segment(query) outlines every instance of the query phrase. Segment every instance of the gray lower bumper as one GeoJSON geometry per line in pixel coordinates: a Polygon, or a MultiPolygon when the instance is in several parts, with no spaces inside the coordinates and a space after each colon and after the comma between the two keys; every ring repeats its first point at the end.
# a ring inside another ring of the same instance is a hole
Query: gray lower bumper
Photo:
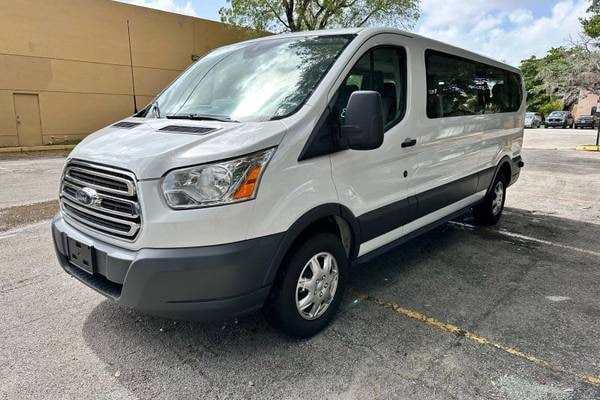
{"type": "Polygon", "coordinates": [[[193,248],[128,250],[102,242],[82,234],[66,223],[58,214],[52,222],[52,231],[56,252],[60,263],[64,270],[88,286],[119,303],[147,313],[172,318],[195,320],[221,319],[239,315],[258,309],[262,306],[270,290],[270,282],[265,281],[274,256],[284,234],[279,234],[228,244],[193,248]],[[68,262],[66,237],[94,246],[95,274],[89,274],[68,262]]]}

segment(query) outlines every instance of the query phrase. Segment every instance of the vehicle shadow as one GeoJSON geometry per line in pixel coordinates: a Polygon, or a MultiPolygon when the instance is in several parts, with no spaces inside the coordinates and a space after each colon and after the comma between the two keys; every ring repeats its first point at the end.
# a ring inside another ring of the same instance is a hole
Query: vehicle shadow
{"type": "Polygon", "coordinates": [[[539,351],[551,359],[573,360],[579,357],[581,370],[600,356],[594,337],[600,337],[600,329],[596,321],[600,307],[593,285],[600,277],[588,255],[564,255],[564,250],[504,237],[494,230],[508,227],[524,229],[521,234],[542,233],[558,242],[564,239],[570,242],[569,232],[576,230],[586,233],[593,229],[592,225],[548,215],[541,219],[538,214],[516,209],[507,209],[507,214],[498,228],[465,228],[450,222],[354,269],[350,282],[353,291],[347,296],[338,319],[324,332],[309,340],[290,339],[268,325],[261,313],[225,322],[186,322],[150,317],[105,301],[99,303],[83,324],[83,336],[87,345],[98,357],[118,382],[139,397],[173,397],[276,398],[314,395],[314,385],[326,379],[336,383],[327,389],[332,396],[357,379],[368,363],[372,372],[387,376],[382,365],[396,362],[397,345],[410,357],[411,348],[424,354],[422,364],[393,364],[410,379],[418,382],[420,374],[432,367],[424,361],[438,357],[439,350],[427,335],[439,334],[450,342],[458,340],[451,335],[433,332],[426,326],[409,327],[407,320],[357,296],[357,292],[368,293],[473,330],[495,329],[496,337],[539,351]],[[531,293],[566,293],[570,290],[586,293],[579,308],[569,311],[570,317],[543,298],[532,298],[531,293]],[[584,351],[564,350],[565,345],[576,340],[584,351]],[[578,324],[571,324],[569,318],[577,319],[578,324]],[[394,342],[388,341],[392,331],[394,342]],[[417,335],[413,329],[423,329],[417,335]],[[420,368],[419,374],[410,372],[420,368]]]}

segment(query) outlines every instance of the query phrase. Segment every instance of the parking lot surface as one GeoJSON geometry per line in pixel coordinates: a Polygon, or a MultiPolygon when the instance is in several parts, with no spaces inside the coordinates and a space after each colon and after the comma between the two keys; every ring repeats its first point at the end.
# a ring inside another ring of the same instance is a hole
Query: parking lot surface
{"type": "MultiPolygon", "coordinates": [[[[59,267],[53,255],[47,212],[40,212],[23,223],[0,228],[0,398],[94,398],[127,399],[143,398],[262,399],[336,398],[347,399],[600,399],[600,153],[577,152],[574,146],[593,142],[593,131],[526,129],[523,157],[526,164],[519,181],[509,189],[504,217],[494,228],[473,227],[468,218],[445,225],[363,265],[355,266],[348,294],[337,319],[326,331],[309,340],[291,340],[268,326],[260,314],[225,322],[195,323],[153,318],[116,305],[69,277],[59,267]]],[[[0,208],[12,207],[11,215],[29,215],[55,197],[63,158],[39,157],[0,159],[0,208]]]]}

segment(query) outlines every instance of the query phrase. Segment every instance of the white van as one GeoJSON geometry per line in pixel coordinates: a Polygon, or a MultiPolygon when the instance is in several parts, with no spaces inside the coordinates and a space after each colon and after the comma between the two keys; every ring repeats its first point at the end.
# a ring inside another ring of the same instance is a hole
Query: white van
{"type": "Polygon", "coordinates": [[[294,337],[310,337],[328,324],[339,308],[351,264],[359,263],[471,209],[480,224],[496,224],[502,212],[507,188],[519,177],[525,106],[520,71],[510,66],[448,45],[394,29],[347,29],[278,35],[236,44],[215,50],[191,66],[140,113],[90,135],[72,151],[65,166],[60,191],[60,210],[51,227],[59,261],[66,272],[116,302],[152,314],[181,319],[209,319],[233,317],[263,308],[269,320],[294,337]]]}

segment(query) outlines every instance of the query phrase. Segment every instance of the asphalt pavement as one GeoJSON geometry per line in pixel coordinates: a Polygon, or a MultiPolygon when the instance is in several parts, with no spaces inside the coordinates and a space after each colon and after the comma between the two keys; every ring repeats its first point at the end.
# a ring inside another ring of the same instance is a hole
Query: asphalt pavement
{"type": "Polygon", "coordinates": [[[318,398],[363,399],[600,399],[600,154],[575,151],[575,146],[593,141],[593,131],[535,129],[526,131],[523,158],[526,164],[518,182],[509,189],[505,213],[499,225],[492,228],[473,227],[468,219],[449,223],[354,269],[348,294],[336,321],[324,332],[309,340],[292,340],[268,326],[260,313],[237,320],[206,323],[181,322],[151,317],[118,306],[68,276],[59,268],[53,253],[49,224],[64,158],[55,156],[0,157],[0,302],[0,399],[32,398],[91,399],[201,398],[206,399],[293,399],[318,398]]]}

